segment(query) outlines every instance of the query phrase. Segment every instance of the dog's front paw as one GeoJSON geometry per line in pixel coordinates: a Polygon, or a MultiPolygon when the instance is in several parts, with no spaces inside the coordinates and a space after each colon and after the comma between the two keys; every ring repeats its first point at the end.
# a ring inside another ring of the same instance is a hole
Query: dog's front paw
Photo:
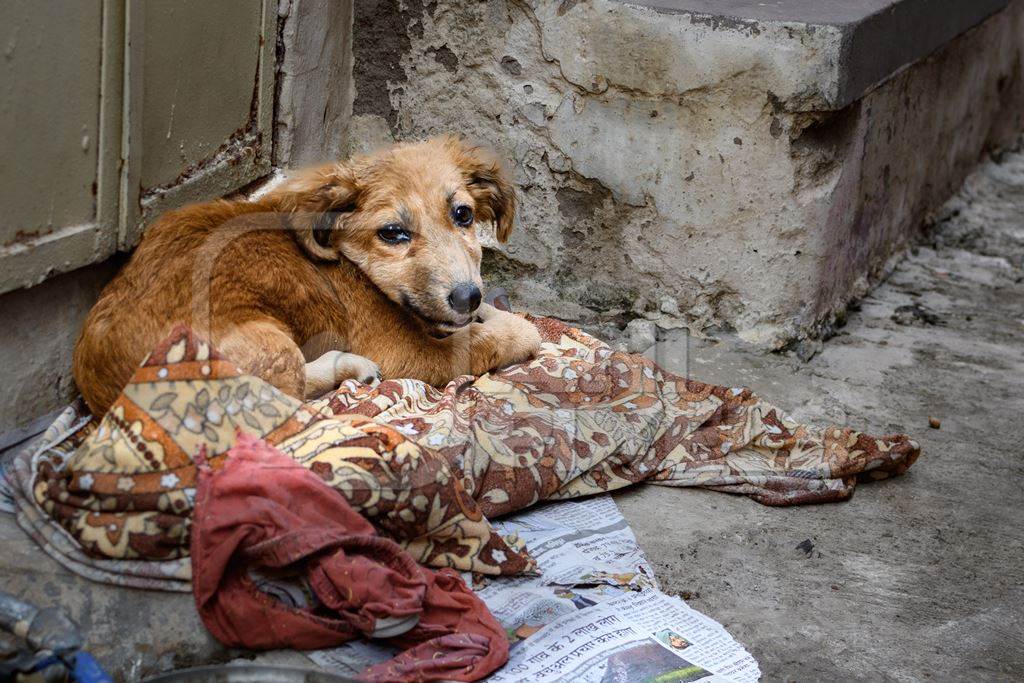
{"type": "Polygon", "coordinates": [[[348,353],[342,353],[334,360],[334,374],[336,385],[348,379],[353,379],[373,387],[380,382],[382,377],[378,364],[367,358],[356,354],[348,353]]]}
{"type": "Polygon", "coordinates": [[[536,356],[540,349],[541,343],[541,336],[535,325],[529,321],[521,317],[509,314],[512,319],[508,323],[507,337],[510,341],[507,354],[500,365],[509,365],[526,361],[536,356]]]}
{"type": "Polygon", "coordinates": [[[482,326],[487,333],[476,351],[479,357],[485,358],[484,364],[488,366],[485,370],[499,368],[526,361],[535,356],[540,349],[541,339],[539,331],[531,322],[517,315],[491,308],[487,313],[482,326]]]}
{"type": "Polygon", "coordinates": [[[305,398],[315,398],[338,387],[340,383],[348,379],[354,379],[372,387],[379,383],[382,378],[379,366],[368,358],[355,354],[332,350],[324,354],[315,360],[306,364],[305,398]]]}

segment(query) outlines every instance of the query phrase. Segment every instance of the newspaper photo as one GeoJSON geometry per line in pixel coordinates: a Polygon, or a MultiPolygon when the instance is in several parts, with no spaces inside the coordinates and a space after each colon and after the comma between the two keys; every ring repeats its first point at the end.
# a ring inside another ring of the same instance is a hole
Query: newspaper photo
{"type": "Polygon", "coordinates": [[[528,638],[513,644],[508,664],[490,677],[490,681],[574,681],[631,683],[673,681],[756,681],[759,675],[756,663],[729,635],[720,625],[689,608],[682,600],[649,589],[634,593],[626,593],[596,605],[562,615],[528,638]]]}
{"type": "MultiPolygon", "coordinates": [[[[661,593],[651,567],[612,497],[605,495],[587,499],[550,503],[493,523],[502,535],[519,535],[538,562],[541,576],[506,578],[464,576],[506,630],[510,644],[510,661],[490,677],[489,681],[597,681],[622,683],[709,681],[758,681],[760,674],[756,661],[717,622],[688,607],[682,599],[661,593]]],[[[376,643],[352,642],[340,647],[308,653],[314,662],[328,670],[355,676],[368,666],[389,659],[396,651],[376,643]]]]}

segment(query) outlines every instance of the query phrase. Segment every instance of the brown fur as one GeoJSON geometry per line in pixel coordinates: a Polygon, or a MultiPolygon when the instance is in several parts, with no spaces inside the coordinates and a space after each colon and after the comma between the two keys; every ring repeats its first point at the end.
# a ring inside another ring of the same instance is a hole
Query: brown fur
{"type": "Polygon", "coordinates": [[[92,412],[103,415],[148,352],[179,322],[185,322],[248,372],[299,398],[319,393],[352,376],[361,379],[377,366],[385,377],[413,377],[438,386],[463,373],[477,374],[531,357],[540,345],[537,330],[522,318],[482,305],[475,315],[456,313],[446,299],[456,283],[480,283],[480,247],[474,228],[477,223],[494,222],[498,239],[506,241],[516,213],[514,191],[497,162],[455,138],[447,137],[399,146],[378,154],[302,171],[260,201],[212,201],[165,214],[148,230],[130,261],[105,289],[85,323],[74,352],[74,378],[92,412]],[[413,236],[406,244],[388,244],[376,233],[383,225],[401,223],[413,236]],[[471,206],[477,220],[467,228],[453,223],[453,205],[471,206]]]}

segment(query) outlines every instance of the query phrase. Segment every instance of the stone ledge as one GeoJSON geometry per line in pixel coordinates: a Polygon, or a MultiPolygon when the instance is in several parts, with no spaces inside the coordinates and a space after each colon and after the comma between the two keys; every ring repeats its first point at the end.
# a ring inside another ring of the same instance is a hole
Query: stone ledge
{"type": "Polygon", "coordinates": [[[686,15],[693,24],[704,24],[716,31],[738,31],[746,34],[784,27],[790,38],[800,37],[793,29],[822,44],[819,88],[830,110],[843,108],[906,66],[922,59],[1009,4],[1009,0],[775,0],[764,2],[745,0],[627,0],[626,5],[648,8],[662,14],[686,15]]]}

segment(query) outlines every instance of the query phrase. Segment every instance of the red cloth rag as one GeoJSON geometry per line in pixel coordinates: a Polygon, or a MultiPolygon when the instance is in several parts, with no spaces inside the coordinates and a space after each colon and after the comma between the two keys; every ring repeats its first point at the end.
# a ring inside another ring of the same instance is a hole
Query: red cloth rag
{"type": "Polygon", "coordinates": [[[479,680],[504,664],[508,657],[508,643],[503,629],[456,572],[446,569],[434,572],[418,565],[396,542],[377,536],[373,526],[352,509],[341,493],[327,486],[319,477],[258,438],[240,433],[223,467],[215,472],[201,461],[191,540],[191,559],[195,602],[204,624],[217,639],[226,645],[251,649],[295,648],[312,649],[336,646],[354,638],[371,636],[376,629],[419,616],[419,622],[410,630],[385,642],[406,649],[393,659],[368,669],[361,678],[377,681],[479,680]],[[250,574],[256,569],[262,574],[299,574],[316,597],[315,608],[289,606],[260,589],[250,574]]]}

